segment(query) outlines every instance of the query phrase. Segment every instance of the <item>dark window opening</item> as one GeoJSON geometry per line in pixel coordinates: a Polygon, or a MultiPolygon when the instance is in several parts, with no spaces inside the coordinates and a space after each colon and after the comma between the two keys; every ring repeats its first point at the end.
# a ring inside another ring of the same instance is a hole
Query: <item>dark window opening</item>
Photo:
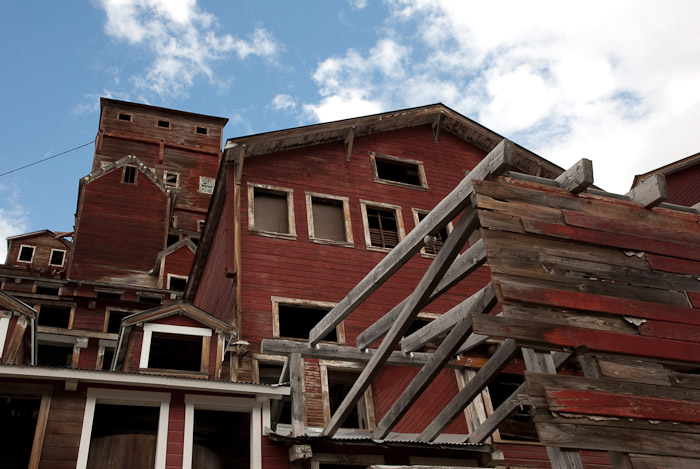
{"type": "Polygon", "coordinates": [[[124,169],[123,178],[122,182],[124,183],[131,184],[135,184],[136,176],[136,167],[129,166],[125,166],[124,169]]]}
{"type": "Polygon", "coordinates": [[[69,307],[50,306],[42,305],[39,310],[38,325],[43,326],[63,328],[68,328],[71,314],[71,308],[69,307]]]}
{"type": "Polygon", "coordinates": [[[38,343],[37,356],[37,365],[42,366],[65,367],[70,368],[72,363],[73,349],[73,345],[51,345],[38,343]]]}
{"type": "Polygon", "coordinates": [[[121,322],[124,317],[128,316],[134,313],[124,311],[120,311],[110,310],[107,324],[107,328],[106,333],[119,333],[121,325],[121,322]]]}
{"type": "MultiPolygon", "coordinates": [[[[308,340],[311,329],[328,313],[329,309],[322,309],[305,306],[300,306],[279,304],[278,309],[279,329],[280,337],[308,340]]],[[[332,330],[323,340],[334,342],[338,341],[336,330],[332,330]]]]}
{"type": "Polygon", "coordinates": [[[100,299],[121,300],[122,298],[122,292],[104,291],[96,291],[96,297],[100,299]]]}
{"type": "MultiPolygon", "coordinates": [[[[500,436],[502,440],[528,441],[538,441],[532,413],[532,407],[527,405],[520,405],[512,415],[501,423],[498,428],[500,436]]],[[[494,410],[498,408],[522,383],[524,379],[523,376],[501,373],[495,379],[488,387],[492,405],[494,410]]]]}
{"type": "Polygon", "coordinates": [[[158,305],[162,304],[162,298],[155,296],[143,295],[139,295],[138,298],[139,303],[158,305]]]}
{"type": "MultiPolygon", "coordinates": [[[[328,394],[331,414],[334,414],[353,385],[360,373],[327,369],[328,383],[328,394]]],[[[351,412],[341,425],[341,427],[345,428],[368,429],[367,415],[366,408],[364,410],[365,400],[363,395],[351,412]]]]}
{"type": "Polygon", "coordinates": [[[198,247],[200,239],[201,238],[195,237],[189,237],[190,241],[197,247],[198,247]]]}
{"type": "Polygon", "coordinates": [[[148,368],[164,369],[199,372],[201,368],[202,342],[202,336],[194,336],[153,332],[152,333],[148,364],[148,368]]]}
{"type": "Polygon", "coordinates": [[[404,335],[404,337],[406,337],[414,333],[431,322],[432,322],[432,319],[417,317],[404,335]]]}
{"type": "Polygon", "coordinates": [[[170,122],[166,120],[158,120],[157,126],[163,128],[170,128],[170,122]]]}
{"type": "Polygon", "coordinates": [[[172,277],[169,277],[168,285],[168,289],[178,291],[184,291],[186,287],[187,282],[187,278],[183,278],[171,276],[172,277]]]}
{"type": "Polygon", "coordinates": [[[132,119],[132,115],[127,113],[118,113],[118,120],[127,121],[131,121],[132,119]]]}
{"type": "Polygon", "coordinates": [[[2,457],[1,467],[14,469],[27,468],[29,464],[40,406],[40,399],[34,399],[10,397],[1,396],[0,401],[0,453],[2,457]]]}
{"type": "Polygon", "coordinates": [[[315,238],[345,242],[347,241],[345,226],[345,219],[342,201],[318,198],[313,197],[312,200],[312,206],[314,233],[315,238]]]}
{"type": "Polygon", "coordinates": [[[167,246],[170,246],[176,243],[180,240],[180,235],[178,234],[168,234],[167,239],[167,246]]]}
{"type": "Polygon", "coordinates": [[[265,363],[258,363],[259,377],[259,383],[271,385],[272,384],[278,384],[283,368],[283,364],[265,363]]]}
{"type": "Polygon", "coordinates": [[[217,411],[194,409],[192,468],[248,468],[250,464],[250,413],[244,413],[217,411]]]}
{"type": "Polygon", "coordinates": [[[287,206],[287,195],[276,193],[263,191],[256,189],[254,192],[254,226],[256,230],[285,234],[290,234],[288,213],[287,206]]]}
{"type": "Polygon", "coordinates": [[[178,173],[170,172],[166,171],[164,175],[164,181],[166,186],[177,186],[178,184],[179,175],[178,173]]]}
{"type": "Polygon", "coordinates": [[[205,224],[205,220],[199,220],[197,223],[197,225],[198,231],[202,232],[204,228],[205,224]]]}
{"type": "Polygon", "coordinates": [[[206,135],[208,134],[208,129],[205,127],[196,126],[196,132],[197,134],[206,135]]]}
{"type": "Polygon", "coordinates": [[[112,361],[114,356],[115,349],[113,348],[105,348],[103,356],[102,369],[106,371],[110,370],[112,361]]]}
{"type": "MultiPolygon", "coordinates": [[[[425,245],[424,248],[426,254],[436,255],[444,244],[445,241],[448,235],[447,227],[445,226],[435,234],[435,243],[431,246],[425,245]]],[[[423,222],[423,219],[428,215],[420,213],[418,215],[419,221],[423,222]]]]}
{"type": "Polygon", "coordinates": [[[37,285],[35,292],[36,293],[41,295],[45,295],[58,296],[60,291],[60,287],[47,286],[37,285]]]}
{"type": "Polygon", "coordinates": [[[382,159],[375,157],[378,178],[389,181],[402,183],[420,187],[422,186],[419,173],[419,166],[415,164],[382,159]]]}
{"type": "Polygon", "coordinates": [[[59,250],[52,250],[50,259],[49,264],[55,266],[62,266],[64,262],[65,256],[65,251],[59,250]]]}
{"type": "Polygon", "coordinates": [[[366,206],[366,208],[371,247],[392,248],[398,244],[399,240],[398,230],[395,211],[366,206]]]}
{"type": "Polygon", "coordinates": [[[31,262],[33,259],[35,248],[36,247],[30,246],[21,246],[18,258],[19,261],[27,262],[31,262]]]}
{"type": "Polygon", "coordinates": [[[90,469],[104,468],[109,460],[109,467],[118,467],[123,468],[130,467],[137,468],[154,467],[155,461],[158,426],[160,407],[150,407],[101,404],[97,403],[95,407],[87,466],[90,469]]]}

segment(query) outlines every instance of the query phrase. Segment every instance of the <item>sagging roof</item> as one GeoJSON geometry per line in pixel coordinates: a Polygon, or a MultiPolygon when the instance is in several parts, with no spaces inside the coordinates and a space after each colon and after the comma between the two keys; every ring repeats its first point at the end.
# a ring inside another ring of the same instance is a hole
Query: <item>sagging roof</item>
{"type": "Polygon", "coordinates": [[[13,296],[6,293],[0,290],[0,307],[14,312],[18,312],[32,319],[36,319],[38,314],[34,309],[25,303],[19,300],[13,296]]]}

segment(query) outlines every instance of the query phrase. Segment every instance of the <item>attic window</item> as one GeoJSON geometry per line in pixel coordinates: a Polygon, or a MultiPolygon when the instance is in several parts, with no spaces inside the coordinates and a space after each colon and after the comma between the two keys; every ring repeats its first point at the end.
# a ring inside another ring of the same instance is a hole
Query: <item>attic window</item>
{"type": "Polygon", "coordinates": [[[163,128],[170,128],[170,122],[166,120],[158,120],[157,126],[163,128]]]}
{"type": "Polygon", "coordinates": [[[352,246],[353,242],[350,220],[348,197],[343,197],[331,196],[307,192],[306,195],[307,215],[309,224],[309,239],[313,242],[332,244],[348,245],[352,246]]]}
{"type": "Polygon", "coordinates": [[[383,183],[427,190],[428,187],[422,162],[393,156],[370,153],[370,157],[374,181],[379,183],[383,183]]]}
{"type": "Polygon", "coordinates": [[[18,256],[18,262],[32,262],[34,256],[35,250],[35,246],[21,245],[18,256]]]}
{"type": "Polygon", "coordinates": [[[144,329],[139,368],[161,369],[196,372],[207,372],[212,330],[202,327],[177,326],[152,323],[146,323],[144,329]]]}
{"type": "Polygon", "coordinates": [[[202,193],[208,194],[212,194],[214,189],[215,181],[213,178],[201,176],[200,177],[199,192],[202,193]]]}
{"type": "Polygon", "coordinates": [[[196,126],[196,133],[202,135],[207,135],[208,133],[208,129],[205,127],[196,126]]]}
{"type": "Polygon", "coordinates": [[[188,277],[186,276],[181,276],[172,274],[168,274],[167,279],[167,289],[171,290],[180,291],[180,292],[184,291],[187,283],[188,277]]]}
{"type": "Polygon", "coordinates": [[[62,267],[64,263],[66,251],[62,250],[52,249],[50,256],[49,265],[62,267]]]}
{"type": "Polygon", "coordinates": [[[164,182],[166,186],[173,187],[178,187],[179,185],[179,173],[171,171],[165,171],[164,174],[164,182]]]}
{"type": "MultiPolygon", "coordinates": [[[[280,298],[276,297],[272,297],[273,307],[273,336],[290,339],[308,340],[310,331],[336,304],[331,303],[316,301],[280,298]]],[[[330,342],[345,343],[344,326],[341,322],[335,329],[326,336],[324,340],[330,342]]]]}
{"type": "Polygon", "coordinates": [[[248,226],[250,231],[267,236],[291,239],[296,239],[296,234],[293,204],[293,190],[280,187],[261,184],[248,183],[248,226]]]}
{"type": "Polygon", "coordinates": [[[365,237],[367,249],[386,252],[398,244],[405,235],[400,207],[394,205],[368,202],[360,200],[365,232],[365,237]]]}
{"type": "Polygon", "coordinates": [[[137,168],[132,166],[125,166],[124,168],[122,182],[128,184],[135,184],[136,182],[136,176],[137,168]]]}
{"type": "Polygon", "coordinates": [[[118,120],[131,122],[132,120],[132,114],[126,113],[118,113],[118,120]]]}
{"type": "MultiPolygon", "coordinates": [[[[421,254],[429,257],[437,255],[437,254],[445,242],[448,235],[452,230],[452,223],[450,222],[435,234],[435,243],[431,246],[425,245],[421,250],[421,254]]],[[[414,220],[416,227],[428,215],[429,211],[417,209],[412,209],[414,220]]]]}

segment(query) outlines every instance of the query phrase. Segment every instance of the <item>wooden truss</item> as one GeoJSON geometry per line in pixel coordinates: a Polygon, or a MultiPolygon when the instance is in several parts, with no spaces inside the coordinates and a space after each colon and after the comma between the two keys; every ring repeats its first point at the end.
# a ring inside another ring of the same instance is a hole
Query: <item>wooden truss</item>
{"type": "MultiPolygon", "coordinates": [[[[373,439],[384,440],[442,368],[459,365],[459,355],[490,338],[499,338],[498,350],[416,439],[431,443],[449,426],[519,352],[527,365],[526,381],[468,436],[468,443],[483,443],[524,399],[537,409],[536,426],[554,467],[583,468],[577,449],[609,449],[615,466],[631,468],[633,459],[673,455],[692,458],[700,448],[700,380],[685,371],[700,366],[700,223],[698,209],[663,203],[666,191],[663,175],[652,176],[626,195],[613,195],[593,188],[592,162],[584,159],[552,181],[518,172],[525,167],[515,145],[505,139],[446,197],[311,331],[308,345],[280,340],[263,340],[263,352],[290,354],[289,366],[293,398],[301,393],[300,361],[303,356],[363,362],[363,370],[321,434],[332,438],[384,365],[414,365],[422,368],[375,427],[373,439]],[[422,248],[427,240],[453,220],[456,226],[414,290],[405,299],[357,337],[357,349],[319,342],[422,248]],[[482,289],[413,334],[404,337],[420,310],[488,261],[492,280],[482,289]],[[571,357],[579,359],[584,376],[560,376],[556,370],[571,357]],[[671,451],[654,445],[672,428],[682,435],[671,451]],[[651,368],[669,389],[660,389],[661,384],[640,384],[651,368]],[[421,354],[416,350],[446,334],[434,352],[421,354]],[[468,238],[479,227],[482,239],[464,251],[468,238]],[[648,420],[669,422],[655,431],[648,420]],[[503,313],[486,315],[497,302],[503,313]],[[692,417],[684,419],[682,409],[692,409],[692,417]],[[597,404],[585,409],[586,398],[597,404]],[[636,431],[644,437],[631,438],[636,431]]],[[[300,399],[292,414],[294,436],[303,435],[303,411],[300,399]]]]}

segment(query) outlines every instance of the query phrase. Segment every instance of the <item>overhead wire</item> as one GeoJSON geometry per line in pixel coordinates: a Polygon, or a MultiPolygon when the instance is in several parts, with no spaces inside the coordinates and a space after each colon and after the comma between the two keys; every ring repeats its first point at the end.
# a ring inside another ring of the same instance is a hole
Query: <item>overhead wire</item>
{"type": "Polygon", "coordinates": [[[3,173],[0,173],[0,177],[13,173],[18,171],[32,166],[38,164],[74,151],[76,151],[82,148],[95,143],[95,139],[89,142],[51,156],[42,159],[14,169],[3,173]]]}

